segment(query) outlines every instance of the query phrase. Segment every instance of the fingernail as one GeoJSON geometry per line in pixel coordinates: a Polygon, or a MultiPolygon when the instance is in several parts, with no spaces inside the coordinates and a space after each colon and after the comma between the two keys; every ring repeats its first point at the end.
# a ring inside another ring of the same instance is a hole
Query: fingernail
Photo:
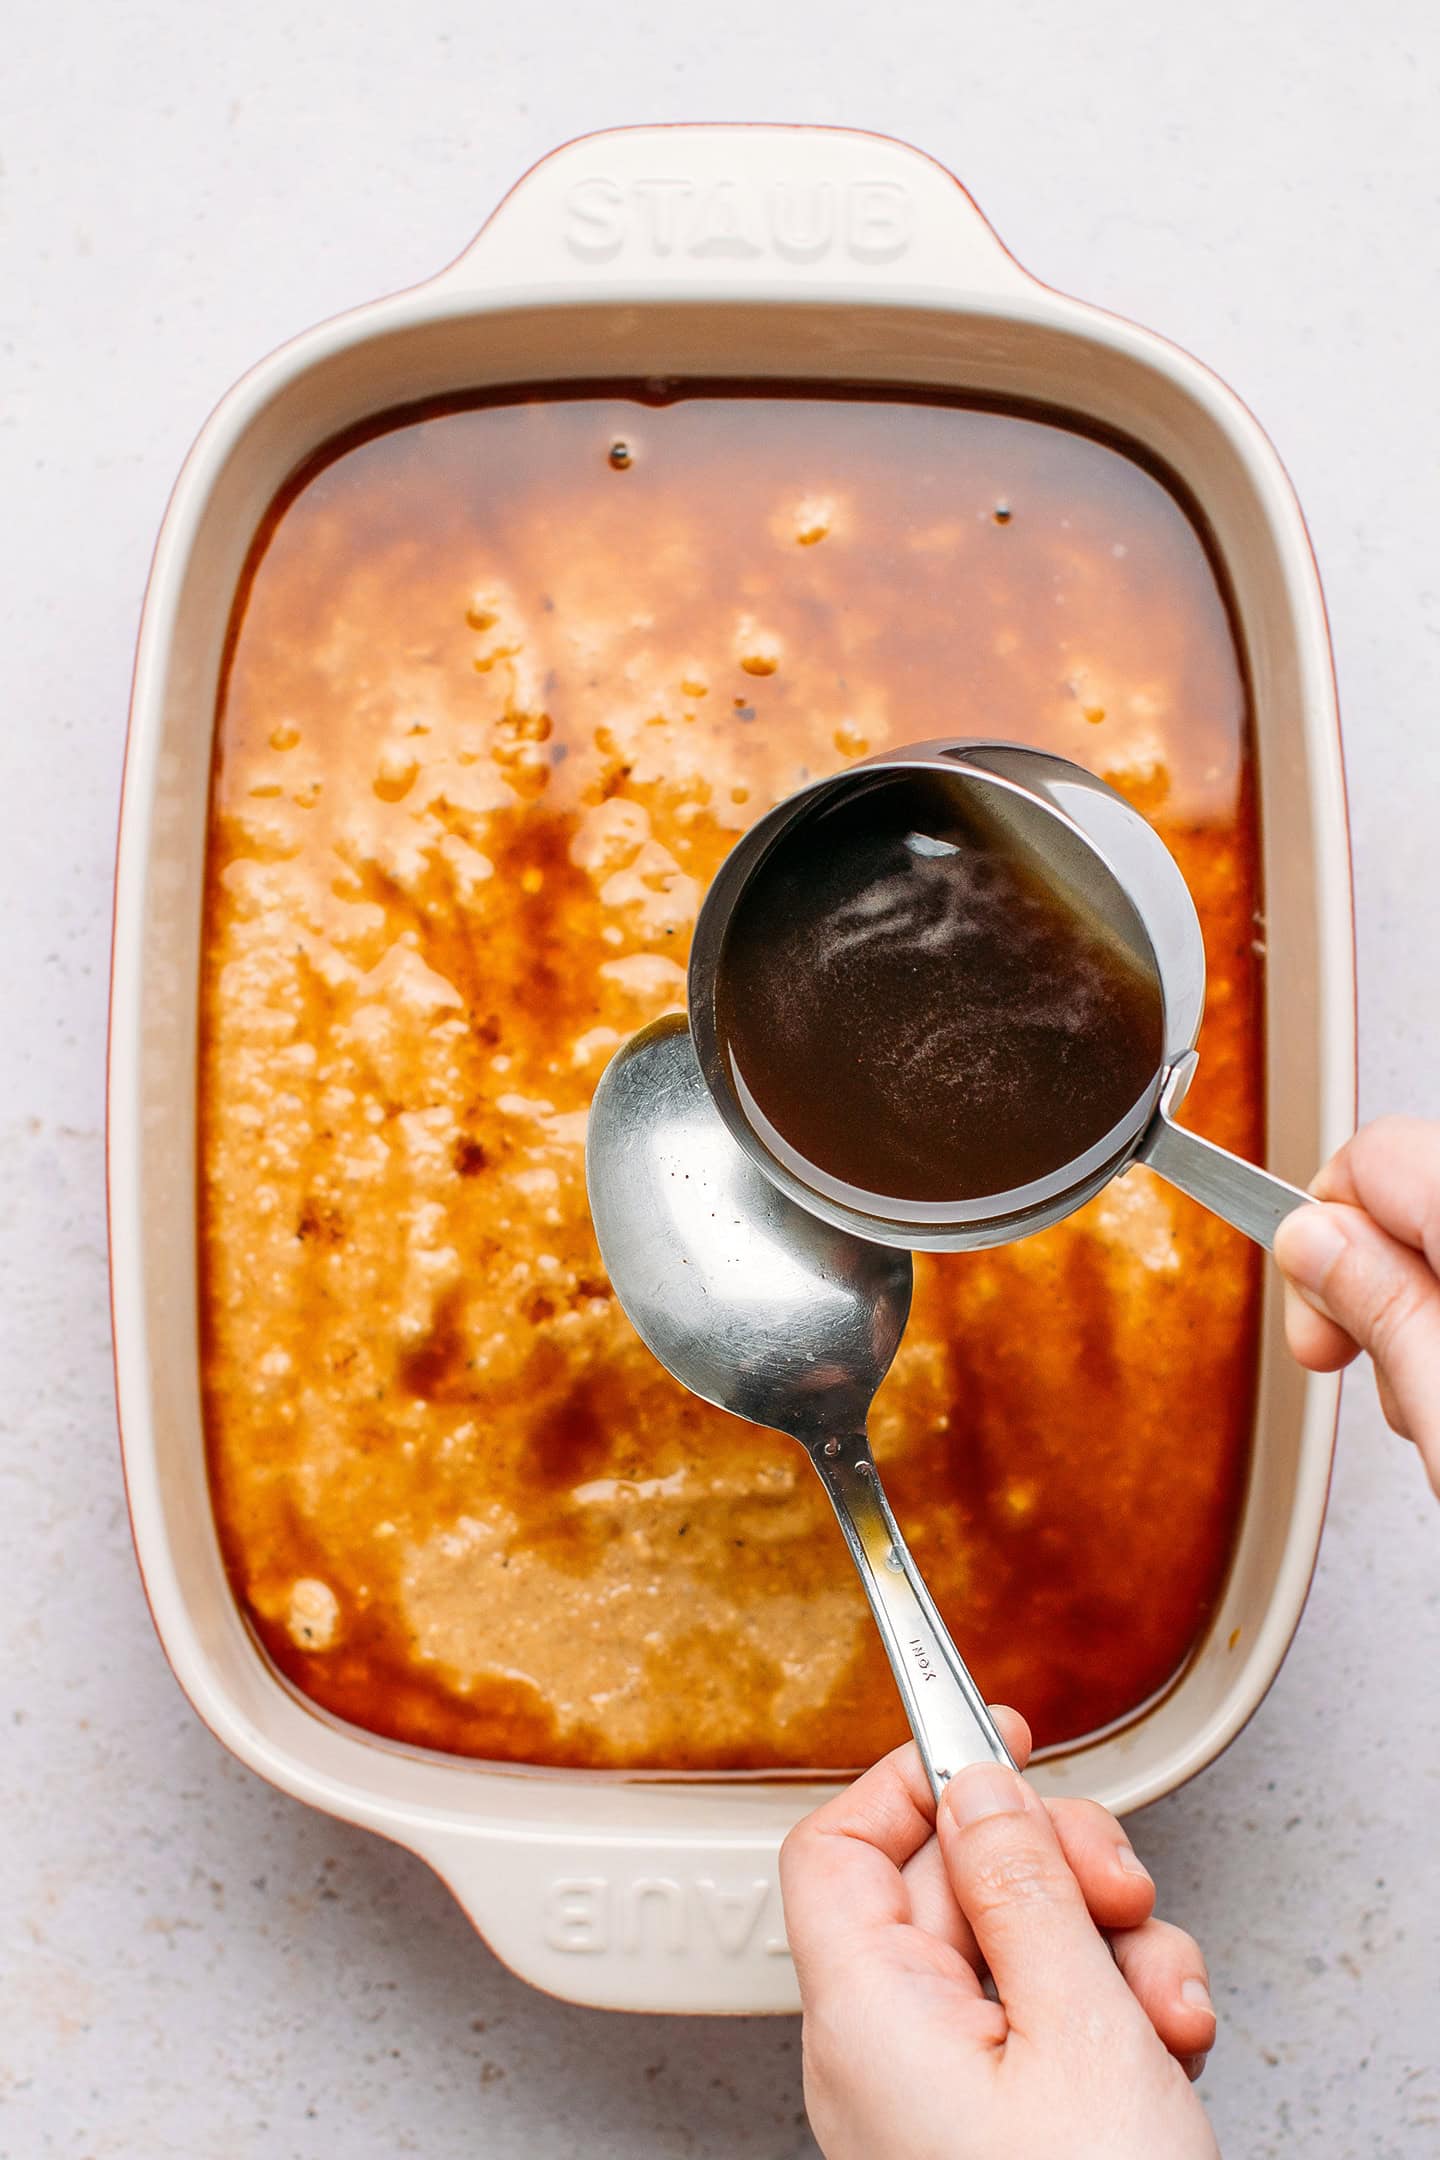
{"type": "Polygon", "coordinates": [[[1199,2079],[1205,2067],[1207,2058],[1204,2054],[1197,2054],[1182,2059],[1182,2066],[1189,2081],[1193,2083],[1199,2079]]]}
{"type": "Polygon", "coordinates": [[[1205,1982],[1192,1976],[1183,1982],[1180,1991],[1180,1998],[1186,2006],[1213,2014],[1213,2004],[1209,1990],[1205,1982]]]}
{"type": "Polygon", "coordinates": [[[1330,1214],[1321,1206],[1303,1206],[1287,1218],[1284,1228],[1283,1253],[1283,1272],[1313,1307],[1331,1317],[1318,1294],[1333,1265],[1345,1249],[1346,1239],[1330,1214]]]}
{"type": "Polygon", "coordinates": [[[1123,1872],[1149,1882],[1153,1882],[1150,1872],[1130,1845],[1120,1844],[1116,1849],[1116,1855],[1119,1867],[1123,1872]]]}
{"type": "Polygon", "coordinates": [[[952,1818],[958,1826],[965,1827],[996,1815],[1026,1812],[1024,1791],[1018,1775],[998,1764],[983,1764],[968,1768],[951,1781],[945,1791],[945,1800],[952,1818]]]}

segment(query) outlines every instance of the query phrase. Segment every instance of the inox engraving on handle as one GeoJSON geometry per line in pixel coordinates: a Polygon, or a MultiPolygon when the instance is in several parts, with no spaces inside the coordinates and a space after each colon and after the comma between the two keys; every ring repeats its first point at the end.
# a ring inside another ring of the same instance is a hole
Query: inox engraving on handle
{"type": "Polygon", "coordinates": [[[880,1483],[865,1435],[859,1434],[810,1444],[811,1455],[832,1503],[886,1647],[933,1790],[937,1795],[953,1775],[971,1763],[994,1760],[1013,1766],[1012,1758],[983,1698],[954,1645],[913,1562],[880,1483]]]}

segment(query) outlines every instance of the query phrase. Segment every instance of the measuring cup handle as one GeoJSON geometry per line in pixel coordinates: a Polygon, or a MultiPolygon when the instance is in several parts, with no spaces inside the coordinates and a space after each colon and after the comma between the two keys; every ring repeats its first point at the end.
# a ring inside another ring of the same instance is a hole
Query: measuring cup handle
{"type": "Polygon", "coordinates": [[[1279,1224],[1299,1206],[1311,1204],[1314,1197],[1174,1123],[1169,1113],[1187,1086],[1193,1066],[1175,1072],[1162,1093],[1160,1104],[1138,1147],[1135,1158],[1268,1250],[1272,1249],[1279,1224]]]}
{"type": "Polygon", "coordinates": [[[940,1618],[891,1513],[865,1435],[858,1434],[811,1443],[808,1450],[830,1498],[877,1623],[936,1800],[945,1784],[961,1769],[976,1762],[995,1761],[1014,1767],[1013,1760],[983,1699],[940,1618]]]}

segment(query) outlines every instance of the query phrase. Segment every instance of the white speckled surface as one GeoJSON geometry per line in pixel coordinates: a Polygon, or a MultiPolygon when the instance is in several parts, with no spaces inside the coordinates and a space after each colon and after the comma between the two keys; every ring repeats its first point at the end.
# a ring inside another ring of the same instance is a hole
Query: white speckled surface
{"type": "MultiPolygon", "coordinates": [[[[1433,119],[1440,22],[1428,0],[1214,0],[1203,12],[1125,0],[999,5],[738,0],[722,11],[549,0],[528,8],[250,3],[246,8],[10,0],[0,81],[0,881],[7,937],[0,1192],[0,1581],[5,1647],[0,1963],[0,2155],[118,2160],[608,2155],[780,2160],[814,2151],[801,2115],[796,2024],[610,2019],[543,2000],[501,1970],[421,1864],[278,1798],[225,1758],[180,1701],[151,1635],[130,1554],[114,1439],[105,1288],[101,1113],[110,862],[131,647],[148,554],[172,476],[205,412],[239,372],[293,329],[438,267],[534,156],[583,128],[659,118],[807,118],[901,133],[953,166],[1029,269],[1188,344],[1242,392],[1279,443],[1308,512],[1333,614],[1357,843],[1364,1109],[1439,1107],[1440,515],[1440,134],[1433,119]]],[[[1312,1603],[1281,1683],[1227,1759],[1134,1826],[1169,1908],[1208,1945],[1223,2029],[1205,2087],[1226,2156],[1390,2160],[1440,2151],[1440,1515],[1361,1376],[1348,1387],[1333,1510],[1312,1603]]]]}

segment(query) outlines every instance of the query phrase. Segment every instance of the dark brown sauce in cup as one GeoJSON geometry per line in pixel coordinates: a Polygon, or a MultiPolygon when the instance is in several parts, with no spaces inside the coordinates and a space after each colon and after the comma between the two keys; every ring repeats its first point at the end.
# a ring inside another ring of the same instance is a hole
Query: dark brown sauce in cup
{"type": "Polygon", "coordinates": [[[887,1201],[946,1204],[1007,1194],[1058,1172],[1118,1128],[1149,1090],[1162,1057],[1163,1007],[1158,978],[1119,937],[1079,913],[1033,852],[1005,823],[985,814],[983,791],[963,780],[916,773],[884,779],[815,810],[783,833],[746,886],[727,931],[716,980],[716,1023],[734,1087],[750,1122],[769,1150],[802,1180],[861,1209],[887,1201]]]}

